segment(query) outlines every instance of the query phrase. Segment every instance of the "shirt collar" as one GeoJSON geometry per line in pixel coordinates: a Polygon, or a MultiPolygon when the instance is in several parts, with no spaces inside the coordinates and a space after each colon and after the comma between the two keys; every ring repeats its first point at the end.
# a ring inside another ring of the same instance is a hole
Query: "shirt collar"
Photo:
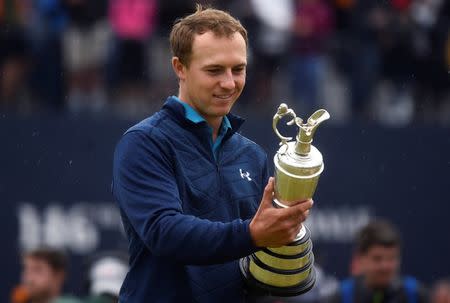
{"type": "MultiPolygon", "coordinates": [[[[185,118],[196,124],[203,122],[206,122],[206,120],[191,106],[177,97],[178,96],[173,96],[172,98],[178,102],[182,104],[185,110],[185,118]]],[[[231,124],[227,116],[223,116],[222,123],[219,132],[219,134],[225,134],[227,130],[232,129],[232,128],[231,124]]]]}

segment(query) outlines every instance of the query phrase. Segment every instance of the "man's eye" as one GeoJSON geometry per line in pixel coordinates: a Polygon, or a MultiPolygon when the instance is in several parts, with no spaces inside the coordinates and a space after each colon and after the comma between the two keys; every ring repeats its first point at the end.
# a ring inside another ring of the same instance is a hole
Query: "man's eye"
{"type": "Polygon", "coordinates": [[[206,71],[208,71],[208,73],[213,74],[219,74],[220,73],[220,69],[211,69],[206,71]]]}

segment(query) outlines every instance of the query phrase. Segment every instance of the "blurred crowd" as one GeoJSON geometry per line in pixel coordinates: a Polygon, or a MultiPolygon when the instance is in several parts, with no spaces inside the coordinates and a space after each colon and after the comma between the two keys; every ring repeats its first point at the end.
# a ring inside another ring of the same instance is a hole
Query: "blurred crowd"
{"type": "MultiPolygon", "coordinates": [[[[422,283],[417,277],[408,276],[408,269],[401,269],[402,243],[400,234],[390,222],[380,219],[376,219],[363,226],[355,236],[353,254],[351,260],[338,260],[349,264],[349,277],[341,281],[323,269],[315,261],[316,283],[312,290],[302,295],[291,297],[248,296],[249,303],[450,303],[450,279],[441,278],[428,287],[422,283]]],[[[65,293],[63,289],[66,277],[70,274],[67,255],[56,249],[41,247],[22,253],[22,263],[21,280],[18,285],[11,293],[11,303],[118,303],[119,291],[128,269],[126,254],[116,251],[106,251],[86,258],[83,280],[84,289],[80,292],[70,293],[65,293]]]]}
{"type": "Polygon", "coordinates": [[[223,0],[209,1],[171,0],[0,0],[0,110],[25,114],[47,111],[82,113],[113,113],[127,117],[141,117],[149,114],[157,108],[168,95],[177,94],[177,82],[171,70],[168,37],[169,30],[176,19],[194,11],[196,2],[224,9],[241,20],[249,31],[250,45],[247,85],[238,107],[276,108],[274,104],[286,101],[299,112],[309,112],[320,107],[326,107],[339,122],[351,119],[373,120],[392,125],[405,125],[417,121],[450,123],[450,0],[388,0],[384,1],[362,0],[223,0]]]}

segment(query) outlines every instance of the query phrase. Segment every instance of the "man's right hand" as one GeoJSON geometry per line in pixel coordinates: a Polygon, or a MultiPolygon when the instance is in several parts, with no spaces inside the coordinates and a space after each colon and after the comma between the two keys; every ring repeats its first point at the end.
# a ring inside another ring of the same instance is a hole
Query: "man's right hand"
{"type": "Polygon", "coordinates": [[[264,190],[264,193],[259,207],[249,226],[252,238],[256,246],[261,247],[279,247],[290,243],[295,239],[308,215],[313,203],[312,199],[301,201],[294,205],[287,208],[276,208],[272,205],[274,188],[274,178],[271,176],[264,190]]]}

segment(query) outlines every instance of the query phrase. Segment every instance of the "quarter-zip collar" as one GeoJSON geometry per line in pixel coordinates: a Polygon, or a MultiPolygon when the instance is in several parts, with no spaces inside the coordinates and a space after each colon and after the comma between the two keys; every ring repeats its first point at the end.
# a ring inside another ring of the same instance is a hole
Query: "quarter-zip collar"
{"type": "Polygon", "coordinates": [[[238,116],[231,114],[224,116],[218,135],[214,143],[212,140],[212,128],[207,123],[205,119],[192,107],[175,96],[172,96],[168,98],[162,108],[171,112],[171,116],[180,123],[190,127],[194,132],[200,136],[201,141],[207,139],[211,148],[212,148],[214,157],[216,158],[221,145],[239,129],[245,120],[238,116]],[[204,137],[208,135],[208,139],[204,137]],[[204,133],[206,129],[207,134],[204,133]]]}

